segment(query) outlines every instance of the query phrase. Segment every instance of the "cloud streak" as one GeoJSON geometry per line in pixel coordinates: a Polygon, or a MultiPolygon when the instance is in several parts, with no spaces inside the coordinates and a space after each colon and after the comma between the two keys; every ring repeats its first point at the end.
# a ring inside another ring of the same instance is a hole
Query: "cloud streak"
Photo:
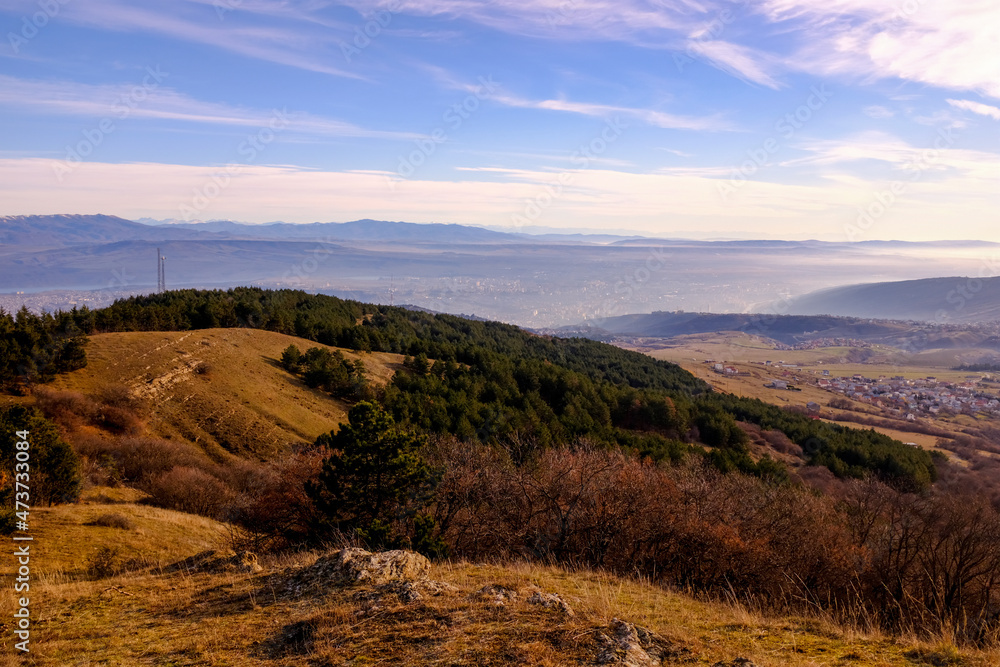
{"type": "Polygon", "coordinates": [[[951,106],[977,114],[989,117],[995,120],[1000,120],[1000,108],[968,100],[960,100],[948,99],[947,101],[951,106]]]}
{"type": "MultiPolygon", "coordinates": [[[[162,86],[152,90],[145,90],[140,102],[134,91],[142,86],[130,84],[93,85],[73,82],[28,80],[0,75],[0,106],[21,110],[29,110],[50,114],[96,118],[128,116],[134,118],[241,127],[258,127],[267,123],[273,114],[273,110],[264,111],[199,100],[162,86]]],[[[319,136],[362,137],[392,139],[415,139],[421,134],[368,129],[344,121],[293,111],[287,113],[289,120],[287,131],[319,136]]]]}
{"type": "Polygon", "coordinates": [[[607,119],[616,116],[623,116],[656,127],[668,129],[715,131],[730,131],[735,129],[732,124],[717,115],[705,117],[676,115],[654,110],[593,103],[575,102],[563,99],[532,100],[510,95],[495,95],[490,99],[509,107],[555,111],[607,119]]]}

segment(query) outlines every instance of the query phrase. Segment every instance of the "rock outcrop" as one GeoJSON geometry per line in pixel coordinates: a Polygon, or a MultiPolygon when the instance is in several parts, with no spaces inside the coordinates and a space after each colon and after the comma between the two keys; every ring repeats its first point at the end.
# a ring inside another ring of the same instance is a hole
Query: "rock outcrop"
{"type": "Polygon", "coordinates": [[[535,605],[539,605],[547,609],[556,609],[569,617],[574,617],[575,613],[572,609],[562,598],[559,594],[544,593],[543,591],[537,590],[527,599],[527,603],[535,605]]]}
{"type": "Polygon", "coordinates": [[[596,639],[599,647],[595,662],[598,665],[614,664],[629,667],[655,667],[663,664],[665,659],[678,657],[689,652],[683,649],[679,651],[674,651],[668,641],[645,629],[615,618],[610,625],[610,636],[602,631],[597,634],[596,639]]]}
{"type": "Polygon", "coordinates": [[[430,582],[426,578],[431,563],[423,556],[409,551],[397,550],[375,553],[357,548],[348,548],[320,557],[314,564],[284,574],[277,586],[286,595],[299,596],[309,593],[322,593],[336,587],[364,584],[376,587],[391,585],[386,591],[397,596],[402,600],[407,597],[414,598],[421,590],[428,591],[430,582]],[[419,586],[402,587],[397,591],[394,587],[402,582],[421,582],[419,586]]]}
{"type": "Polygon", "coordinates": [[[507,604],[516,600],[518,596],[517,590],[498,584],[491,584],[481,588],[474,593],[472,597],[497,607],[505,607],[507,604]]]}

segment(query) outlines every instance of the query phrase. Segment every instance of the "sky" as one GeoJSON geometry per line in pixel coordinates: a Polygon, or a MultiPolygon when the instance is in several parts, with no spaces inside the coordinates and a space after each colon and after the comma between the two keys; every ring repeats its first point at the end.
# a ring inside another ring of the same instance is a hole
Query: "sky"
{"type": "Polygon", "coordinates": [[[306,222],[372,219],[471,224],[521,231],[543,228],[695,238],[809,238],[833,241],[971,239],[1000,241],[1000,4],[995,0],[763,0],[752,2],[681,0],[391,0],[374,2],[309,0],[0,0],[0,215],[103,213],[130,218],[306,222]]]}

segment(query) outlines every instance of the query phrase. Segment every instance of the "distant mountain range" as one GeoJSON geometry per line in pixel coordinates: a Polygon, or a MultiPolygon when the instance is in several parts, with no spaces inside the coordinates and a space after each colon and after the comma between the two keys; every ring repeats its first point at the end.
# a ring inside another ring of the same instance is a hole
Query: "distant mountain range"
{"type": "Polygon", "coordinates": [[[915,280],[858,284],[815,291],[791,300],[786,311],[791,314],[822,314],[923,321],[941,323],[961,323],[1000,320],[1000,277],[971,278],[967,277],[946,277],[915,280]]]}
{"type": "Polygon", "coordinates": [[[573,233],[523,234],[455,224],[425,224],[370,220],[334,223],[252,225],[231,221],[133,221],[109,215],[36,215],[0,217],[0,307],[11,311],[25,304],[35,310],[104,305],[123,295],[156,289],[157,247],[166,257],[167,288],[253,285],[297,288],[379,303],[408,303],[439,312],[468,313],[530,327],[560,326],[615,314],[672,311],[827,313],[864,317],[936,319],[958,322],[1000,318],[1000,302],[993,285],[950,278],[918,282],[911,293],[900,293],[900,283],[878,283],[889,287],[835,287],[851,283],[955,275],[977,271],[980,257],[994,253],[996,244],[961,241],[936,243],[749,240],[706,241],[573,233]],[[768,308],[783,294],[803,295],[791,303],[768,308]]]}
{"type": "Polygon", "coordinates": [[[0,216],[0,243],[36,248],[49,247],[63,247],[85,243],[109,243],[132,240],[245,240],[379,241],[401,243],[516,243],[521,240],[517,236],[474,227],[452,224],[424,224],[369,220],[360,220],[342,223],[317,223],[305,224],[275,223],[256,225],[227,221],[192,223],[145,224],[107,215],[0,216]]]}
{"type": "Polygon", "coordinates": [[[195,239],[202,240],[221,237],[208,230],[197,230],[178,228],[172,226],[154,227],[108,215],[33,215],[0,217],[0,245],[7,247],[17,247],[22,251],[27,249],[56,248],[85,244],[113,243],[122,241],[195,239]]]}

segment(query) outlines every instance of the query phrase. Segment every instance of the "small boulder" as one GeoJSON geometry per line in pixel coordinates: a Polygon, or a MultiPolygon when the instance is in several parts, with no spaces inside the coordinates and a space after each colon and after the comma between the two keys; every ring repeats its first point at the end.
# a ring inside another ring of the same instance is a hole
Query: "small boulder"
{"type": "Polygon", "coordinates": [[[401,550],[373,553],[357,548],[342,549],[330,555],[322,557],[307,569],[318,578],[323,578],[332,584],[343,584],[366,583],[374,585],[395,581],[409,581],[426,578],[430,564],[427,558],[417,553],[401,550]]]}
{"type": "Polygon", "coordinates": [[[356,547],[337,551],[321,557],[311,565],[286,572],[278,577],[273,588],[285,595],[297,597],[307,594],[322,593],[334,586],[346,586],[361,584],[376,586],[393,582],[425,580],[430,564],[424,556],[411,552],[400,550],[372,553],[356,547]]]}
{"type": "Polygon", "coordinates": [[[419,601],[427,597],[437,596],[447,592],[452,592],[458,590],[448,583],[429,580],[418,580],[416,581],[398,581],[377,585],[373,589],[361,591],[354,594],[353,598],[362,605],[362,612],[367,613],[380,610],[391,597],[405,604],[419,601]]]}
{"type": "Polygon", "coordinates": [[[596,658],[596,665],[613,664],[624,665],[628,667],[654,667],[662,664],[668,660],[685,660],[691,657],[690,651],[685,648],[676,648],[667,640],[646,629],[615,618],[610,625],[610,636],[600,631],[596,637],[599,649],[596,658]]]}
{"type": "Polygon", "coordinates": [[[528,604],[540,605],[547,609],[555,608],[567,616],[572,617],[576,614],[569,605],[557,594],[547,594],[537,589],[527,600],[528,604]]]}
{"type": "Polygon", "coordinates": [[[517,599],[519,593],[514,589],[497,584],[490,584],[479,589],[472,597],[489,603],[498,607],[505,607],[508,603],[517,599]]]}

